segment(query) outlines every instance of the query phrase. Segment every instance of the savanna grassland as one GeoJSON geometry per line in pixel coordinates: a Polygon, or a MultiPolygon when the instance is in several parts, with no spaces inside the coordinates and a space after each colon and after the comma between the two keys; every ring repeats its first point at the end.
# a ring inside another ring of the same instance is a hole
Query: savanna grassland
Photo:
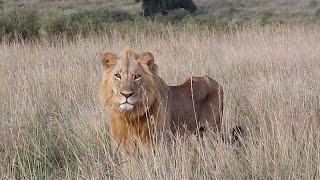
{"type": "Polygon", "coordinates": [[[0,179],[22,178],[27,179],[106,179],[110,178],[131,179],[279,179],[320,179],[320,135],[319,131],[320,119],[320,27],[316,25],[286,25],[280,26],[252,27],[225,33],[202,28],[183,28],[178,31],[169,25],[164,33],[156,34],[140,32],[133,30],[125,34],[113,33],[109,35],[95,35],[84,38],[80,37],[73,41],[48,41],[44,40],[24,43],[4,42],[0,45],[0,169],[0,179]],[[127,48],[132,48],[138,52],[149,51],[153,53],[158,64],[161,77],[171,85],[181,83],[192,75],[198,76],[206,74],[221,83],[225,92],[225,113],[223,119],[223,132],[226,136],[233,127],[238,124],[244,127],[245,133],[240,142],[233,145],[207,135],[203,144],[199,143],[194,137],[174,141],[172,154],[162,145],[157,146],[154,153],[138,153],[134,155],[128,155],[118,149],[108,134],[106,114],[98,100],[98,88],[102,73],[99,57],[102,52],[109,51],[120,53],[127,48]]]}

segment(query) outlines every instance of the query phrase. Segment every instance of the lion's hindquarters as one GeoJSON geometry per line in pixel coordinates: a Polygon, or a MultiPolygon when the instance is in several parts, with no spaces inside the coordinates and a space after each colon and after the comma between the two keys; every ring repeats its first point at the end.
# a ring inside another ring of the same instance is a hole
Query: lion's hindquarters
{"type": "Polygon", "coordinates": [[[198,106],[201,115],[200,118],[200,122],[206,126],[204,127],[208,128],[208,130],[216,132],[216,131],[220,131],[223,112],[223,91],[221,85],[219,84],[215,81],[208,77],[202,77],[202,86],[205,86],[205,93],[203,91],[203,93],[200,97],[205,95],[205,98],[199,100],[199,108],[198,106]]]}

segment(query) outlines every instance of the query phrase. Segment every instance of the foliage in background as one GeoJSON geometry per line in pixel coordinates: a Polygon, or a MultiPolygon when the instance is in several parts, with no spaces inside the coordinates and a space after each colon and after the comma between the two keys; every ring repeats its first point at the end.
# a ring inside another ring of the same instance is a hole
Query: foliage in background
{"type": "Polygon", "coordinates": [[[103,8],[96,10],[86,11],[55,17],[47,21],[44,29],[48,36],[56,36],[65,35],[69,38],[72,38],[79,34],[84,35],[95,33],[105,33],[109,34],[116,31],[119,33],[125,33],[130,29],[134,29],[141,32],[148,33],[165,33],[164,26],[172,25],[178,29],[192,26],[195,28],[209,28],[215,30],[227,32],[237,29],[244,28],[251,25],[258,26],[262,26],[275,24],[292,23],[306,22],[311,23],[315,23],[319,21],[316,17],[302,16],[297,15],[295,16],[287,16],[270,13],[269,11],[248,12],[235,8],[225,8],[218,10],[213,14],[209,15],[206,13],[199,10],[193,13],[183,9],[178,9],[170,11],[164,15],[159,13],[150,18],[137,15],[131,15],[123,11],[117,11],[103,8]]]}
{"type": "Polygon", "coordinates": [[[79,34],[83,35],[87,35],[87,34],[100,32],[111,24],[114,23],[128,21],[132,21],[133,17],[129,14],[125,12],[121,11],[112,11],[109,9],[100,9],[93,11],[85,11],[68,15],[64,15],[59,17],[53,18],[45,24],[45,30],[49,36],[61,35],[65,35],[68,37],[73,37],[79,34]]]}
{"type": "Polygon", "coordinates": [[[39,17],[37,13],[37,10],[31,7],[25,6],[27,7],[18,7],[4,11],[3,10],[0,14],[0,37],[1,39],[5,37],[9,39],[31,39],[39,37],[39,31],[41,26],[39,23],[39,17]]]}
{"type": "Polygon", "coordinates": [[[197,8],[193,1],[194,0],[136,0],[136,2],[138,2],[142,1],[142,5],[143,11],[144,16],[152,16],[159,13],[163,14],[167,14],[170,11],[176,9],[182,8],[186,10],[188,10],[192,12],[196,10],[197,8]]]}
{"type": "MultiPolygon", "coordinates": [[[[0,13],[0,39],[34,39],[40,37],[66,37],[72,39],[78,35],[86,36],[90,34],[102,33],[111,34],[115,32],[121,33],[125,33],[130,29],[134,29],[149,34],[154,34],[158,33],[163,34],[167,33],[164,26],[173,26],[177,29],[188,27],[200,28],[216,30],[226,32],[250,26],[258,26],[288,24],[316,24],[320,22],[317,13],[311,14],[299,12],[289,12],[285,11],[281,12],[274,11],[266,8],[254,8],[256,4],[250,9],[249,4],[230,3],[223,3],[217,0],[210,7],[214,9],[210,11],[200,8],[194,12],[181,8],[194,5],[192,1],[171,0],[155,1],[143,1],[140,5],[156,3],[154,9],[161,8],[157,10],[153,10],[152,17],[147,17],[138,12],[132,13],[133,11],[124,7],[140,6],[134,2],[126,4],[127,0],[119,2],[124,8],[116,8],[110,5],[102,7],[94,7],[82,10],[81,9],[72,9],[72,0],[67,3],[62,5],[69,5],[68,12],[56,11],[44,12],[45,10],[37,8],[37,4],[25,5],[14,4],[7,1],[0,1],[0,6],[2,6],[0,13]],[[167,10],[161,10],[162,7],[167,7],[167,10]]],[[[315,3],[311,3],[314,10],[319,6],[315,3]]],[[[39,3],[49,3],[49,1],[39,1],[39,3]]],[[[88,2],[80,1],[88,5],[88,2]]],[[[55,3],[59,3],[54,1],[49,4],[55,3]]],[[[307,4],[309,8],[311,4],[307,4]]],[[[111,4],[116,2],[112,1],[111,4]]]]}

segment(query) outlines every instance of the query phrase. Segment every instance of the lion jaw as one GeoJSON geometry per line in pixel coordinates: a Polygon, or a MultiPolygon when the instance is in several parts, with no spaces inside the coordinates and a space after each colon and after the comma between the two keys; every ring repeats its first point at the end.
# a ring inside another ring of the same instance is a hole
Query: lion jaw
{"type": "Polygon", "coordinates": [[[129,111],[133,109],[134,107],[134,105],[130,103],[126,102],[121,104],[119,105],[121,106],[119,106],[121,110],[125,111],[129,111]]]}

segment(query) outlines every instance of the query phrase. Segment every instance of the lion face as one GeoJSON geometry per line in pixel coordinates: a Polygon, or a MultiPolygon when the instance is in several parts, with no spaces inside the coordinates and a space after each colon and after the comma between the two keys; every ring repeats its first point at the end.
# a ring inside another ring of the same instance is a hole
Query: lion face
{"type": "Polygon", "coordinates": [[[154,72],[153,55],[149,53],[143,53],[139,55],[129,50],[125,52],[123,58],[119,58],[115,55],[111,53],[107,53],[103,55],[101,60],[104,67],[104,75],[103,80],[100,91],[100,97],[104,104],[110,108],[118,110],[122,112],[128,112],[136,110],[140,111],[144,109],[148,106],[154,102],[155,96],[153,89],[153,74],[154,72]]]}
{"type": "Polygon", "coordinates": [[[110,74],[112,83],[113,84],[112,93],[114,96],[112,100],[114,104],[119,106],[120,110],[129,111],[133,109],[136,104],[143,103],[144,98],[146,93],[144,89],[145,85],[143,82],[143,79],[147,78],[139,65],[137,61],[122,59],[121,58],[110,74]]]}

